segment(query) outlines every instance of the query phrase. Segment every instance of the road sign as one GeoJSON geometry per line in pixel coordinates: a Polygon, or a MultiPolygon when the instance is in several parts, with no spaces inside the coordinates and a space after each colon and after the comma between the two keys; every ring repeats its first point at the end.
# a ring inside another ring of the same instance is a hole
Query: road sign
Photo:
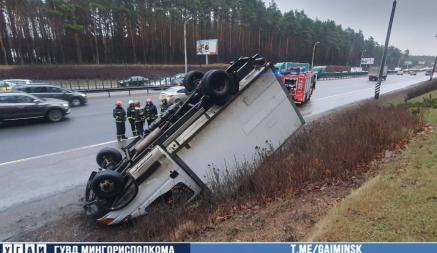
{"type": "Polygon", "coordinates": [[[197,55],[217,55],[218,53],[218,39],[211,39],[207,40],[197,40],[196,43],[196,47],[197,55]]]}
{"type": "Polygon", "coordinates": [[[373,65],[374,63],[375,58],[361,58],[361,65],[373,65]]]}

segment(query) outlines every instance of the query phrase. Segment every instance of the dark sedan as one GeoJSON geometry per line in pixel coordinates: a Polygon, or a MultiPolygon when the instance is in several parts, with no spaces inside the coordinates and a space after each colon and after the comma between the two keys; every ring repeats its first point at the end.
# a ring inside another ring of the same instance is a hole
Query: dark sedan
{"type": "Polygon", "coordinates": [[[79,92],[69,90],[58,87],[52,85],[38,84],[32,84],[22,87],[15,88],[16,90],[25,92],[41,98],[52,98],[64,100],[69,102],[71,106],[76,106],[83,105],[87,103],[87,98],[86,94],[79,92]]]}
{"type": "Polygon", "coordinates": [[[123,80],[119,82],[119,86],[122,87],[142,86],[143,86],[150,81],[146,78],[141,76],[131,76],[133,77],[129,77],[127,80],[123,80]]]}
{"type": "Polygon", "coordinates": [[[58,122],[62,120],[64,116],[70,113],[70,109],[69,104],[65,101],[54,99],[49,99],[39,98],[23,92],[5,92],[0,94],[0,122],[5,121],[28,119],[45,118],[52,122],[58,122]]]}

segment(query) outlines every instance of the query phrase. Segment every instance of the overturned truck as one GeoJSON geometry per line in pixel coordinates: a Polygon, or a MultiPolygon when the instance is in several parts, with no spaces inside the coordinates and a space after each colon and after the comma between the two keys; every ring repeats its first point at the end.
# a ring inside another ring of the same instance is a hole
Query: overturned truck
{"type": "Polygon", "coordinates": [[[85,206],[86,213],[101,223],[108,225],[116,224],[147,213],[151,205],[159,198],[180,187],[192,194],[189,200],[196,196],[203,190],[210,189],[211,183],[225,179],[225,174],[233,174],[238,168],[234,163],[254,161],[260,149],[267,145],[276,149],[305,122],[286,91],[274,73],[271,64],[257,55],[251,57],[240,58],[234,62],[225,70],[210,70],[204,74],[198,71],[191,71],[185,76],[184,84],[189,95],[185,102],[172,105],[162,116],[152,123],[144,137],[138,137],[122,148],[124,154],[113,148],[104,148],[97,155],[98,170],[91,173],[86,187],[85,206]]]}

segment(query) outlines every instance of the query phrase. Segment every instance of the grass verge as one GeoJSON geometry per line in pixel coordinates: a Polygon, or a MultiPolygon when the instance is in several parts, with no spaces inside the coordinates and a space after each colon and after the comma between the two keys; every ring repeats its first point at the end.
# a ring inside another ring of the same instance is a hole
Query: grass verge
{"type": "Polygon", "coordinates": [[[417,136],[399,158],[387,164],[378,176],[370,180],[335,207],[318,223],[306,239],[312,241],[435,241],[437,237],[437,215],[435,211],[437,207],[437,159],[436,153],[437,147],[437,134],[434,130],[437,125],[437,110],[431,102],[437,93],[435,91],[407,101],[414,111],[419,109],[424,111],[425,120],[429,125],[424,132],[417,136]]]}

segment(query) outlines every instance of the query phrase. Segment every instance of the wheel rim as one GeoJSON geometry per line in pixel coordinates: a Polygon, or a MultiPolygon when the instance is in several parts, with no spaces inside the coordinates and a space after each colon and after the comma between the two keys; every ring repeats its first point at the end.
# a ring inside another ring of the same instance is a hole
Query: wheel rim
{"type": "Polygon", "coordinates": [[[111,180],[107,179],[103,181],[99,184],[99,186],[101,191],[106,193],[110,193],[114,191],[115,183],[111,180]]]}
{"type": "Polygon", "coordinates": [[[228,81],[224,79],[220,79],[218,78],[213,81],[215,82],[212,82],[212,86],[214,90],[218,93],[223,93],[228,85],[228,81]]]}
{"type": "Polygon", "coordinates": [[[60,121],[62,118],[62,112],[58,110],[53,110],[49,112],[49,119],[52,121],[60,121]]]}
{"type": "Polygon", "coordinates": [[[76,99],[73,99],[71,103],[72,103],[73,106],[78,106],[82,103],[81,102],[79,99],[75,98],[76,99]]]}
{"type": "Polygon", "coordinates": [[[115,164],[115,158],[109,155],[105,156],[104,157],[104,161],[103,159],[102,167],[105,168],[109,167],[109,165],[114,164],[115,164]]]}

